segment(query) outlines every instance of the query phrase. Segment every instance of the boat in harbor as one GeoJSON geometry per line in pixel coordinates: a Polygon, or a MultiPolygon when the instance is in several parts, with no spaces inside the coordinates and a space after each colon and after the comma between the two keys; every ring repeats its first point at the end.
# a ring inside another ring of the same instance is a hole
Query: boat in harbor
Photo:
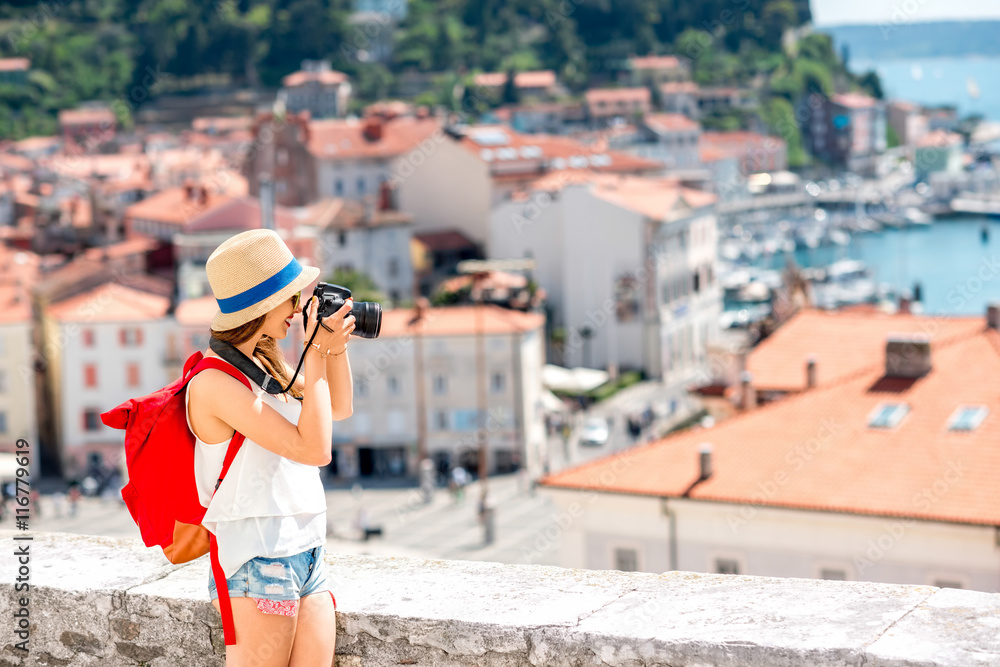
{"type": "Polygon", "coordinates": [[[876,302],[879,297],[879,290],[870,270],[863,261],[854,259],[845,259],[834,262],[820,272],[812,284],[814,305],[820,308],[833,309],[847,305],[876,302]]]}

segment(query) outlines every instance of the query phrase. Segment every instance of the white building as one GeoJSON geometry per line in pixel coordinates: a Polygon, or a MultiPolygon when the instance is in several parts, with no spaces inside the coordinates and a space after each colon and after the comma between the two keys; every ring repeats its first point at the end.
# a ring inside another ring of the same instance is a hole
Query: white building
{"type": "Polygon", "coordinates": [[[353,416],[335,428],[333,473],[343,477],[416,474],[418,469],[418,444],[423,432],[427,453],[442,471],[459,464],[476,472],[479,442],[488,441],[490,473],[509,471],[517,461],[533,476],[541,475],[546,440],[541,405],[541,370],[544,364],[544,316],[485,305],[479,315],[475,306],[447,308],[399,309],[384,311],[380,338],[369,340],[358,338],[351,341],[349,356],[355,385],[353,416]],[[482,368],[477,348],[480,331],[482,336],[482,368]],[[480,407],[486,408],[485,424],[479,424],[480,407]],[[479,401],[481,387],[485,389],[484,404],[479,401]]]}
{"type": "Polygon", "coordinates": [[[146,395],[164,386],[173,379],[167,377],[165,359],[165,335],[171,321],[167,316],[169,298],[144,292],[113,282],[107,282],[48,306],[44,316],[44,348],[49,371],[49,391],[53,402],[52,413],[56,418],[55,433],[65,474],[75,476],[85,471],[88,460],[94,456],[106,466],[120,466],[123,451],[123,432],[105,427],[100,419],[100,414],[131,398],[146,395]]]}
{"type": "Polygon", "coordinates": [[[611,139],[611,146],[617,149],[626,151],[635,155],[662,163],[671,172],[692,172],[701,167],[699,152],[699,140],[702,132],[699,123],[679,113],[646,114],[637,124],[635,131],[616,135],[611,139]]]}
{"type": "Polygon", "coordinates": [[[401,164],[393,177],[398,207],[413,216],[415,232],[456,229],[483,246],[488,257],[501,257],[491,247],[490,217],[492,208],[508,201],[513,194],[543,176],[559,173],[649,174],[664,171],[661,163],[597,145],[589,146],[569,137],[538,134],[523,134],[501,124],[453,128],[450,133],[437,134],[430,143],[421,144],[420,151],[401,164]]]}
{"type": "Polygon", "coordinates": [[[351,86],[345,73],[331,69],[330,62],[325,60],[315,61],[304,60],[301,70],[285,76],[282,80],[282,87],[279,91],[278,98],[283,101],[286,111],[290,113],[298,113],[308,110],[313,118],[334,118],[346,115],[351,93],[351,86]]]}
{"type": "Polygon", "coordinates": [[[494,257],[534,258],[537,267],[532,276],[547,293],[553,327],[565,331],[564,365],[641,369],[650,377],[662,377],[671,383],[692,377],[705,362],[705,345],[715,337],[722,296],[715,277],[716,231],[713,195],[681,187],[674,181],[581,174],[555,174],[535,183],[520,196],[495,208],[491,220],[490,252],[494,257]]]}
{"type": "Polygon", "coordinates": [[[765,358],[784,360],[768,382],[804,388],[768,405],[749,408],[714,427],[683,431],[653,444],[549,476],[540,483],[558,505],[558,524],[540,547],[558,549],[562,566],[603,569],[612,568],[658,572],[673,570],[917,584],[1000,592],[1000,487],[996,483],[1000,452],[994,445],[1000,435],[995,379],[1000,369],[998,309],[986,323],[967,328],[965,320],[942,325],[941,318],[899,318],[900,324],[913,333],[884,336],[880,354],[869,355],[870,344],[851,345],[893,325],[892,317],[873,314],[871,328],[857,315],[846,315],[842,323],[812,316],[790,349],[787,338],[765,358]],[[801,352],[820,346],[819,367],[808,373],[801,352]],[[822,348],[823,341],[836,339],[854,358],[822,348]]]}
{"type": "Polygon", "coordinates": [[[35,254],[0,248],[0,356],[0,453],[24,453],[17,446],[18,439],[25,439],[29,444],[29,471],[33,479],[38,479],[41,449],[38,437],[38,427],[36,407],[36,373],[34,361],[32,308],[29,288],[38,258],[35,254]]]}
{"type": "Polygon", "coordinates": [[[309,224],[316,228],[315,261],[321,269],[321,276],[328,277],[337,269],[359,271],[371,279],[394,305],[412,299],[414,276],[411,255],[412,222],[410,216],[398,211],[378,209],[345,199],[320,201],[314,208],[309,224]]]}

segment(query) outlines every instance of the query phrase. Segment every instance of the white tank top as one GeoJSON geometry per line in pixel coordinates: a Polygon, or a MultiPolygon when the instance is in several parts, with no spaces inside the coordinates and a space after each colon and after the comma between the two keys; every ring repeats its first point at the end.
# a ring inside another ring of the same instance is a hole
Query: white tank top
{"type": "MultiPolygon", "coordinates": [[[[225,478],[213,496],[213,491],[221,471],[230,440],[214,444],[206,443],[195,435],[194,470],[200,503],[207,508],[202,524],[217,537],[220,563],[227,579],[246,562],[255,557],[281,557],[293,555],[326,543],[326,499],[318,468],[296,462],[271,452],[247,438],[235,457],[225,478]]],[[[301,412],[300,402],[290,397],[286,403],[265,392],[250,380],[254,393],[296,425],[301,412]]],[[[186,410],[189,395],[185,392],[186,410]]],[[[191,428],[189,412],[187,425],[191,428]]]]}

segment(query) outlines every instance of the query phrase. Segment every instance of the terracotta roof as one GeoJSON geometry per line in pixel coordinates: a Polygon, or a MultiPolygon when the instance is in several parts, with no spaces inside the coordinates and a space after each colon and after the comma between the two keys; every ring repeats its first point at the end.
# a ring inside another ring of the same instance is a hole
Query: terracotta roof
{"type": "Polygon", "coordinates": [[[636,56],[629,59],[631,67],[636,70],[643,69],[675,69],[680,67],[680,60],[675,56],[636,56]]]}
{"type": "Polygon", "coordinates": [[[94,288],[48,306],[48,313],[56,320],[82,322],[90,321],[113,322],[130,322],[151,320],[165,317],[170,304],[169,298],[141,291],[113,282],[106,282],[94,288]]]}
{"type": "Polygon", "coordinates": [[[6,170],[25,173],[33,171],[36,165],[35,161],[25,156],[8,153],[0,153],[0,167],[6,170]]]}
{"type": "Polygon", "coordinates": [[[528,175],[556,170],[575,169],[624,172],[662,171],[661,163],[618,151],[598,150],[598,146],[588,146],[571,137],[542,134],[522,134],[502,125],[476,125],[468,128],[460,144],[490,165],[495,179],[522,180],[528,175]]]}
{"type": "Polygon", "coordinates": [[[908,314],[886,314],[879,311],[830,311],[807,309],[796,314],[756,347],[748,356],[747,368],[753,375],[753,384],[760,390],[800,391],[805,388],[805,363],[810,354],[816,358],[817,384],[824,385],[839,381],[866,368],[882,364],[886,337],[891,333],[925,333],[930,336],[932,348],[959,337],[967,337],[985,328],[985,317],[933,317],[908,314]]]}
{"type": "Polygon", "coordinates": [[[707,131],[702,133],[700,140],[704,145],[720,148],[737,147],[744,149],[784,145],[784,140],[779,137],[759,134],[754,132],[744,131],[707,131]]]}
{"type": "Polygon", "coordinates": [[[160,192],[126,208],[125,213],[126,218],[147,220],[183,226],[201,214],[231,201],[232,196],[208,191],[207,203],[202,204],[197,194],[189,198],[184,187],[175,187],[160,192]]]}
{"type": "MultiPolygon", "coordinates": [[[[515,72],[514,86],[518,88],[548,88],[556,85],[556,73],[550,70],[515,72]]],[[[500,87],[506,85],[508,74],[504,72],[480,73],[474,77],[474,85],[481,87],[500,87]]]]}
{"type": "MultiPolygon", "coordinates": [[[[477,331],[476,306],[456,306],[454,307],[427,308],[423,317],[418,323],[414,323],[416,309],[399,309],[385,310],[383,314],[380,338],[420,335],[429,336],[447,336],[474,335],[477,331]]],[[[512,310],[492,305],[483,305],[482,333],[489,335],[531,331],[544,326],[545,316],[538,313],[530,313],[512,310]]]]}
{"type": "Polygon", "coordinates": [[[441,122],[435,118],[420,119],[412,117],[401,117],[382,122],[382,138],[373,141],[364,136],[365,121],[352,119],[344,120],[334,119],[309,121],[309,131],[308,150],[319,159],[334,160],[360,159],[364,158],[375,159],[392,158],[408,152],[440,130],[441,122]]]}
{"type": "Polygon", "coordinates": [[[151,165],[150,158],[146,155],[101,154],[97,155],[85,155],[57,153],[40,160],[42,164],[61,175],[82,178],[94,176],[106,177],[110,180],[125,180],[147,174],[151,165]]]}
{"type": "Polygon", "coordinates": [[[157,248],[159,244],[156,240],[144,237],[138,237],[126,240],[104,246],[88,248],[83,255],[88,259],[96,261],[100,261],[105,258],[111,259],[125,257],[140,254],[144,254],[157,248]]]}
{"type": "Polygon", "coordinates": [[[916,144],[916,148],[945,148],[963,144],[963,139],[961,135],[941,129],[938,129],[926,134],[919,139],[916,144]]]}
{"type": "Polygon", "coordinates": [[[0,245],[0,323],[28,322],[32,317],[30,291],[37,280],[42,257],[32,252],[19,250],[0,245]]]}
{"type": "MultiPolygon", "coordinates": [[[[216,231],[231,231],[236,232],[261,228],[262,220],[259,199],[249,197],[229,198],[190,217],[184,227],[184,233],[216,231]]],[[[298,221],[291,209],[281,206],[274,206],[274,222],[277,229],[294,229],[298,221]]]]}
{"type": "Polygon", "coordinates": [[[717,201],[717,195],[680,186],[675,179],[654,179],[634,177],[624,177],[617,179],[603,179],[596,181],[592,190],[594,195],[607,201],[655,220],[669,219],[672,213],[680,206],[694,209],[713,204],[717,201]]]}
{"type": "Polygon", "coordinates": [[[982,330],[939,345],[932,350],[933,370],[914,382],[887,382],[878,363],[832,384],[748,411],[708,429],[691,430],[544,478],[541,485],[655,496],[681,496],[698,478],[699,445],[708,442],[713,446],[713,476],[690,489],[689,498],[699,500],[985,525],[1000,525],[1000,447],[1000,399],[996,391],[996,379],[1000,373],[1000,334],[994,330],[982,330]],[[990,412],[976,429],[964,432],[947,430],[949,421],[959,406],[987,406],[990,412]],[[868,417],[884,403],[908,403],[909,411],[895,428],[870,428],[868,417]]]}
{"type": "Polygon", "coordinates": [[[660,85],[660,92],[665,95],[680,93],[685,93],[694,94],[700,91],[698,84],[691,82],[667,82],[660,85]]]}
{"type": "Polygon", "coordinates": [[[212,319],[219,311],[218,301],[211,294],[198,298],[182,300],[176,307],[174,315],[179,324],[186,326],[209,326],[212,319]]]}
{"type": "Polygon", "coordinates": [[[310,83],[318,83],[324,85],[338,85],[347,81],[348,77],[345,73],[334,70],[312,71],[303,71],[301,70],[285,76],[282,80],[283,87],[295,87],[310,83]]]}
{"type": "Polygon", "coordinates": [[[642,102],[648,104],[651,98],[649,89],[645,87],[632,87],[626,88],[588,89],[585,93],[585,98],[589,106],[592,106],[600,102],[610,102],[614,103],[625,102],[642,102]]]}
{"type": "Polygon", "coordinates": [[[0,71],[11,71],[26,70],[30,69],[31,61],[27,58],[0,58],[0,71]]]}
{"type": "Polygon", "coordinates": [[[845,93],[832,96],[831,101],[839,105],[850,108],[859,109],[872,107],[876,105],[876,100],[870,96],[859,93],[845,93]]]}
{"type": "Polygon", "coordinates": [[[14,143],[14,149],[19,152],[29,152],[37,150],[43,150],[51,147],[60,145],[63,139],[58,136],[36,136],[34,137],[29,137],[14,143]]]}
{"type": "Polygon", "coordinates": [[[453,231],[443,231],[419,233],[414,233],[412,239],[431,251],[443,251],[476,247],[476,243],[460,232],[451,230],[453,231]]]}
{"type": "Polygon", "coordinates": [[[58,117],[60,125],[97,124],[107,122],[111,127],[115,126],[117,122],[117,118],[111,109],[67,109],[59,112],[58,117]]]}
{"type": "Polygon", "coordinates": [[[644,123],[654,129],[665,131],[695,131],[700,129],[699,123],[681,114],[675,113],[658,113],[656,114],[647,114],[644,118],[644,123]]]}
{"type": "Polygon", "coordinates": [[[325,230],[341,230],[407,224],[412,222],[412,216],[407,213],[391,210],[374,210],[371,219],[365,221],[365,206],[360,202],[340,198],[324,199],[300,211],[301,223],[312,225],[325,230]]]}
{"type": "Polygon", "coordinates": [[[251,128],[253,124],[253,118],[250,116],[239,116],[235,117],[203,117],[195,118],[192,122],[192,128],[197,131],[202,132],[228,132],[236,130],[247,130],[251,128]]]}

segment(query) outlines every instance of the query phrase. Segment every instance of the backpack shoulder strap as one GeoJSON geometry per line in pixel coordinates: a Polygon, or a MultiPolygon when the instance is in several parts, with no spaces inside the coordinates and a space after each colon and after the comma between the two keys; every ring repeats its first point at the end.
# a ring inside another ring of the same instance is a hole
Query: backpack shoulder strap
{"type": "MultiPolygon", "coordinates": [[[[227,582],[219,560],[217,543],[215,534],[209,531],[211,567],[216,584],[223,626],[224,641],[227,646],[236,644],[235,628],[227,582]]],[[[190,369],[190,374],[185,377],[185,383],[201,371],[210,368],[220,370],[241,381],[246,387],[252,391],[250,384],[245,375],[226,361],[212,357],[204,357],[190,369]]],[[[217,490],[228,471],[235,457],[245,440],[245,436],[237,431],[233,436],[229,444],[223,465],[213,493],[217,490]]]]}

